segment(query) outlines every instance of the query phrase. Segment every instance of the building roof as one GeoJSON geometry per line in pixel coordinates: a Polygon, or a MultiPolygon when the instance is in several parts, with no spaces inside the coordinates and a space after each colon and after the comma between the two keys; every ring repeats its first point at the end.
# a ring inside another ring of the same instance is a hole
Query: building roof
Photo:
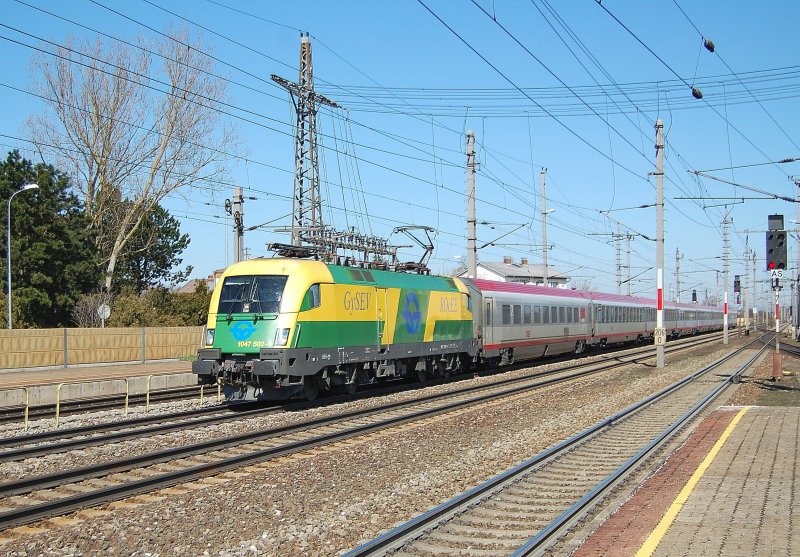
{"type": "MultiPolygon", "coordinates": [[[[544,266],[540,264],[492,262],[478,262],[478,265],[508,279],[528,280],[543,277],[544,266]]],[[[551,266],[548,265],[547,269],[548,279],[568,281],[571,277],[562,274],[551,266]]]]}

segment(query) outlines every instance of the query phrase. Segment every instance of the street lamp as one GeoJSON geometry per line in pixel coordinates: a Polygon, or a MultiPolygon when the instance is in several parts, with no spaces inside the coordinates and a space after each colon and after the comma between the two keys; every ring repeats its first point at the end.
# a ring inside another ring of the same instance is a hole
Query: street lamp
{"type": "Polygon", "coordinates": [[[8,201],[7,218],[7,304],[8,316],[7,327],[10,331],[12,328],[12,312],[11,289],[11,203],[15,195],[23,191],[30,190],[39,189],[38,184],[25,184],[22,188],[14,192],[10,197],[8,201]]]}

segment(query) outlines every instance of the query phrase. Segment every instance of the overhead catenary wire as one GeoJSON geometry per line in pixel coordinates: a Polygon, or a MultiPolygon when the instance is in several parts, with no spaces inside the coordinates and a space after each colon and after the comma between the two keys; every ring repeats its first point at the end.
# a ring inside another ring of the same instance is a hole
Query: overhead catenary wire
{"type": "MultiPolygon", "coordinates": [[[[488,179],[493,179],[488,176],[490,170],[487,164],[485,177],[488,179]]],[[[503,157],[503,160],[507,160],[505,153],[499,153],[499,155],[503,157]]],[[[341,152],[342,154],[348,151],[347,149],[341,147],[341,152]]],[[[504,181],[500,175],[497,175],[492,178],[499,179],[504,181]]],[[[341,118],[343,115],[334,115],[333,118],[341,118]]],[[[494,170],[499,170],[499,166],[495,165],[494,170]]],[[[437,144],[437,152],[441,146],[437,144]]],[[[434,183],[439,182],[438,178],[437,180],[434,180],[434,183]]],[[[339,139],[341,140],[342,135],[339,135],[339,139]]],[[[354,123],[354,125],[359,125],[358,123],[354,123]]],[[[350,191],[353,192],[352,188],[350,191]]],[[[511,180],[512,182],[515,180],[511,180]]],[[[439,191],[438,189],[435,191],[439,191]]],[[[438,186],[433,186],[436,187],[438,186]]]]}

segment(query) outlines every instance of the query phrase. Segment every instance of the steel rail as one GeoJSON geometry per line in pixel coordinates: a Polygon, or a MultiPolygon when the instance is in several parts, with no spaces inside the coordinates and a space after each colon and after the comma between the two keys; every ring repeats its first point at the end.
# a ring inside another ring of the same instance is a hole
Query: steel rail
{"type": "MultiPolygon", "coordinates": [[[[537,455],[436,507],[366,543],[346,553],[344,557],[362,557],[381,554],[398,549],[411,540],[415,539],[447,517],[457,515],[460,511],[472,506],[481,498],[503,489],[508,484],[527,474],[531,469],[563,453],[596,433],[629,416],[655,401],[676,391],[685,385],[704,375],[740,353],[759,340],[755,339],[750,343],[732,352],[699,370],[619,412],[591,426],[537,455]]],[[[739,373],[734,373],[722,384],[726,386],[739,373]]],[[[589,503],[584,503],[579,508],[583,508],[589,503]]]]}
{"type": "MultiPolygon", "coordinates": [[[[0,439],[0,448],[32,444],[57,438],[60,442],[0,452],[0,463],[67,451],[165,433],[253,417],[273,412],[275,408],[246,411],[237,410],[235,414],[191,420],[179,423],[162,425],[129,431],[118,431],[123,427],[129,428],[187,418],[225,410],[220,407],[210,407],[157,416],[150,416],[117,422],[83,426],[66,430],[52,430],[22,437],[0,439]],[[69,438],[108,431],[118,432],[98,437],[75,439],[69,438]]],[[[527,376],[498,380],[493,386],[517,383],[539,377],[551,375],[587,366],[602,365],[595,362],[579,362],[553,370],[533,373],[527,376]]],[[[485,389],[490,386],[483,385],[461,389],[441,395],[434,395],[417,400],[434,400],[438,398],[485,389]]],[[[670,352],[697,347],[713,341],[708,339],[692,339],[695,341],[674,346],[670,352]]],[[[307,408],[311,405],[305,401],[280,408],[287,411],[307,408]]],[[[395,386],[377,392],[371,391],[371,395],[399,392],[406,389],[395,386]]],[[[631,363],[650,356],[646,354],[628,354],[619,358],[630,358],[631,363]]],[[[327,400],[326,405],[346,401],[353,400],[352,395],[327,400]]],[[[252,403],[243,403],[240,407],[252,406],[252,403]]]]}
{"type": "MultiPolygon", "coordinates": [[[[596,364],[583,364],[584,367],[596,366],[567,376],[547,379],[531,384],[509,388],[495,393],[481,395],[449,404],[378,421],[281,445],[161,474],[145,479],[122,484],[0,513],[0,529],[5,529],[90,506],[128,497],[226,471],[252,463],[265,461],[323,445],[478,404],[582,377],[642,359],[642,355],[630,355],[630,360],[596,364]]],[[[0,496],[7,497],[127,471],[137,468],[233,447],[241,448],[242,443],[256,442],[356,418],[435,401],[445,397],[453,397],[451,392],[414,400],[394,403],[377,408],[349,412],[332,417],[321,418],[301,424],[253,432],[243,435],[203,442],[113,462],[86,467],[41,477],[24,479],[0,485],[0,496]]],[[[471,387],[464,390],[468,393],[498,387],[498,382],[488,385],[471,387]]],[[[546,374],[551,372],[540,372],[529,377],[546,374]]]]}
{"type": "Polygon", "coordinates": [[[575,503],[547,527],[512,554],[512,557],[522,557],[532,555],[554,542],[561,532],[570,527],[584,512],[591,504],[603,496],[623,479],[641,462],[647,458],[682,429],[685,424],[696,416],[733,383],[737,383],[742,374],[754,364],[768,347],[764,346],[757,351],[748,361],[711,391],[693,407],[677,419],[660,434],[599,484],[575,503]]]}

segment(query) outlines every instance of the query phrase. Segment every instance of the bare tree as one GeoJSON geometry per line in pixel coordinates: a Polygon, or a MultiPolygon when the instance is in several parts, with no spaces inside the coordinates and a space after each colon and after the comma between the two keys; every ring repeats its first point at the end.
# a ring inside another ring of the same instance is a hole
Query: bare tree
{"type": "Polygon", "coordinates": [[[583,291],[596,291],[597,289],[592,278],[584,278],[580,280],[572,280],[567,288],[577,289],[583,291]]]}
{"type": "Polygon", "coordinates": [[[115,267],[144,218],[168,195],[186,195],[199,183],[217,181],[225,172],[228,153],[235,149],[235,139],[231,128],[223,122],[219,106],[225,95],[225,82],[209,72],[214,62],[185,31],[166,33],[174,38],[151,42],[139,38],[138,48],[120,43],[105,44],[98,38],[94,44],[69,42],[34,58],[31,65],[34,88],[47,102],[45,114],[29,120],[31,137],[43,151],[49,151],[69,168],[81,193],[96,236],[97,248],[103,257],[105,289],[110,289],[115,267]]]}
{"type": "Polygon", "coordinates": [[[76,303],[72,311],[72,321],[79,327],[88,328],[101,327],[102,321],[98,311],[101,305],[111,305],[111,299],[110,294],[106,291],[99,292],[95,292],[81,296],[76,303]]]}

